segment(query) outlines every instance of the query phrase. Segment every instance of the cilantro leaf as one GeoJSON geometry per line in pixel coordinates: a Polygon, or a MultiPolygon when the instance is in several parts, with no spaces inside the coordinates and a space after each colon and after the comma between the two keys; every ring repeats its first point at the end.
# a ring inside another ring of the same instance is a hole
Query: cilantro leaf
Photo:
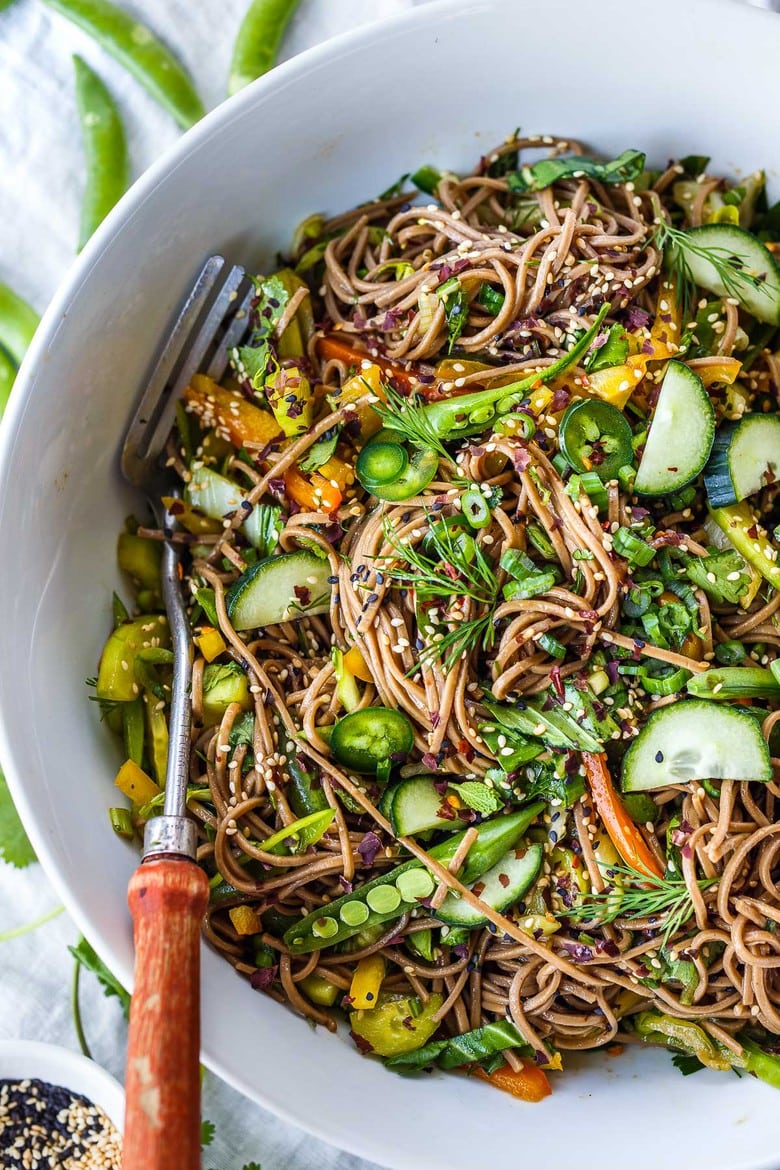
{"type": "Polygon", "coordinates": [[[316,471],[332,457],[335,452],[338,442],[341,428],[335,428],[311,446],[303,459],[298,462],[299,469],[307,474],[316,471]]]}
{"type": "Polygon", "coordinates": [[[70,952],[83,968],[95,974],[107,997],[115,996],[119,999],[125,1018],[129,1017],[131,998],[129,993],[109,970],[85,938],[81,937],[76,947],[69,947],[70,952]]]}
{"type": "Polygon", "coordinates": [[[215,1133],[215,1126],[210,1120],[202,1120],[201,1125],[201,1146],[206,1147],[211,1145],[213,1141],[215,1133]]]}
{"type": "Polygon", "coordinates": [[[37,859],[12,800],[4,775],[0,771],[0,857],[9,864],[19,869],[26,868],[37,859]]]}
{"type": "Polygon", "coordinates": [[[261,386],[272,355],[268,341],[264,340],[255,345],[244,345],[233,351],[233,363],[236,370],[249,380],[254,388],[261,386]]]}
{"type": "Polygon", "coordinates": [[[686,564],[686,575],[692,583],[700,588],[717,604],[736,604],[744,594],[750,581],[746,563],[740,553],[733,549],[721,551],[704,557],[692,557],[686,564]],[[731,576],[735,573],[739,574],[735,579],[731,576]]]}
{"type": "Polygon", "coordinates": [[[449,785],[455,790],[462,801],[470,808],[484,816],[497,812],[504,806],[504,801],[496,791],[479,781],[467,781],[462,783],[449,785]]]}
{"type": "Polygon", "coordinates": [[[585,368],[588,373],[595,372],[624,364],[628,355],[629,345],[627,334],[622,325],[616,323],[611,326],[603,340],[598,347],[592,350],[585,362],[585,368]]]}

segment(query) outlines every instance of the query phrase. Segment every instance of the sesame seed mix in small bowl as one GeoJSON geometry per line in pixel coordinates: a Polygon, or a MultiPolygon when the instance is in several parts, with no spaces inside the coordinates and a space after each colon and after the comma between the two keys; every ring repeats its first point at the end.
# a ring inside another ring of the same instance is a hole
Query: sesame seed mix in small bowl
{"type": "Polygon", "coordinates": [[[100,1066],[80,1055],[52,1045],[22,1041],[0,1042],[0,1165],[23,1167],[61,1167],[65,1170],[121,1170],[121,1127],[124,1109],[124,1095],[120,1085],[100,1066]]]}

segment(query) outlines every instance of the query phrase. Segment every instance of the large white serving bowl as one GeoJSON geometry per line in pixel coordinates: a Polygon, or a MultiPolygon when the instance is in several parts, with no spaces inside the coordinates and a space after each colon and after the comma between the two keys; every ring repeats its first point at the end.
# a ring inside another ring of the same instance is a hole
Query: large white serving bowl
{"type": "MultiPolygon", "coordinates": [[[[0,459],[0,750],[12,789],[36,848],[73,916],[119,977],[130,982],[133,952],[124,891],[137,856],[114,837],[107,818],[118,751],[88,702],[83,680],[93,672],[109,623],[109,594],[120,585],[115,564],[115,535],[133,501],[116,472],[119,441],[157,344],[205,255],[216,250],[244,263],[268,265],[299,219],[314,210],[338,211],[371,197],[423,161],[463,169],[519,124],[527,131],[575,136],[608,153],[639,146],[660,164],[674,154],[707,153],[727,172],[767,166],[777,199],[780,17],[719,0],[462,0],[428,7],[339,39],[289,62],[205,119],[134,186],[74,265],[35,339],[4,423],[0,459]]],[[[703,1073],[684,1080],[661,1051],[571,1059],[545,1103],[526,1107],[478,1082],[450,1076],[405,1080],[358,1056],[349,1041],[317,1031],[253,990],[208,950],[204,953],[203,1040],[205,1062],[248,1095],[322,1138],[398,1170],[485,1170],[493,1166],[591,1169],[610,1164],[648,1170],[774,1170],[780,1165],[780,1096],[752,1079],[703,1073]]]]}

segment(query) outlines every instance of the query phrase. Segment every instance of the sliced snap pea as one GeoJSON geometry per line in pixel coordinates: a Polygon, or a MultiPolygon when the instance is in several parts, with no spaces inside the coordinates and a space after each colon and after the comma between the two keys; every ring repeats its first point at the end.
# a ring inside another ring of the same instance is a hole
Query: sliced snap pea
{"type": "Polygon", "coordinates": [[[48,7],[78,26],[95,40],[124,66],[176,120],[186,130],[206,113],[203,104],[188,73],[177,59],[149,28],[107,0],[44,0],[48,7]]]}
{"type": "Polygon", "coordinates": [[[283,36],[300,0],[252,0],[240,27],[235,43],[229,73],[227,90],[230,97],[275,66],[283,36]]]}
{"type": "Polygon", "coordinates": [[[125,131],[117,105],[105,84],[80,56],[74,55],[73,60],[75,73],[76,91],[87,165],[87,179],[83,198],[78,249],[82,249],[93,233],[127,188],[129,176],[129,167],[125,131]]]}
{"type": "Polygon", "coordinates": [[[7,286],[0,283],[0,347],[5,350],[16,366],[20,365],[38,326],[40,319],[32,307],[7,286]]]}

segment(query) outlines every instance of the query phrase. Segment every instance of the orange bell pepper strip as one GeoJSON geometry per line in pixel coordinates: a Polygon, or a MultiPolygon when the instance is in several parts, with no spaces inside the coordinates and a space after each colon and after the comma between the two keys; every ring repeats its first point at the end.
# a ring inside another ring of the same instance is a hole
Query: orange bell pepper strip
{"type": "Polygon", "coordinates": [[[344,337],[329,334],[317,339],[317,352],[323,360],[337,360],[360,369],[362,362],[369,361],[380,369],[386,378],[392,379],[399,389],[406,393],[419,389],[424,391],[424,387],[419,384],[414,372],[394,364],[384,357],[371,355],[355,346],[344,337]]]}
{"type": "Polygon", "coordinates": [[[507,1065],[489,1074],[479,1068],[474,1069],[475,1074],[495,1087],[510,1094],[517,1099],[529,1102],[539,1102],[551,1094],[552,1090],[547,1076],[542,1068],[529,1063],[516,1071],[507,1065]]]}
{"type": "Polygon", "coordinates": [[[288,497],[301,507],[310,511],[334,513],[342,503],[342,492],[327,480],[316,472],[308,479],[295,467],[287,469],[284,476],[285,490],[288,497]]]}
{"type": "Polygon", "coordinates": [[[209,377],[198,374],[193,377],[183,396],[187,408],[199,417],[204,428],[213,428],[239,449],[244,446],[264,447],[273,440],[284,438],[279,425],[271,413],[254,405],[239,395],[226,390],[209,377]]]}
{"type": "Polygon", "coordinates": [[[363,682],[373,682],[373,677],[369,668],[358,645],[354,645],[345,653],[342,665],[363,682]]]}
{"type": "Polygon", "coordinates": [[[582,758],[585,773],[596,810],[616,850],[627,865],[650,876],[663,877],[664,873],[662,866],[650,849],[641,832],[631,819],[622,800],[616,790],[606,764],[606,755],[582,752],[582,758]]]}

